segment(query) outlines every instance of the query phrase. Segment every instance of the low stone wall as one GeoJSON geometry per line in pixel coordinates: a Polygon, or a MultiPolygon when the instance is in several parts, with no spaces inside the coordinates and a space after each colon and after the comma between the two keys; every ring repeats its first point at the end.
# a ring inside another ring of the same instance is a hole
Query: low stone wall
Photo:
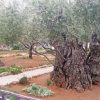
{"type": "Polygon", "coordinates": [[[8,98],[9,96],[13,96],[17,99],[15,100],[41,100],[39,99],[30,97],[19,94],[12,92],[4,90],[0,90],[0,100],[9,100],[8,98]]]}

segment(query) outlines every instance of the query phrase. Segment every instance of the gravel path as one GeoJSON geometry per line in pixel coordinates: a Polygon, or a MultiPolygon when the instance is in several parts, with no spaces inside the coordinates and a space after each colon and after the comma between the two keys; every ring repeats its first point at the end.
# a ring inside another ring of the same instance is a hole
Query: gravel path
{"type": "Polygon", "coordinates": [[[2,86],[7,85],[14,82],[18,82],[20,78],[23,78],[21,77],[25,76],[29,78],[36,76],[37,76],[48,73],[53,71],[53,66],[49,67],[47,67],[36,69],[29,71],[24,72],[16,75],[11,75],[0,77],[0,85],[2,86]]]}

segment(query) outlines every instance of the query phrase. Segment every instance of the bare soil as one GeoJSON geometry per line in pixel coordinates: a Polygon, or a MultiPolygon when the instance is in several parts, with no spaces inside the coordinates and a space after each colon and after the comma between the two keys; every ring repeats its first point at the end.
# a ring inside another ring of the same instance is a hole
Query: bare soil
{"type": "MultiPolygon", "coordinates": [[[[48,81],[50,79],[50,75],[49,74],[45,74],[45,75],[40,76],[29,79],[29,84],[27,85],[21,85],[17,83],[17,84],[15,83],[14,85],[14,83],[4,87],[5,88],[9,90],[17,92],[25,95],[31,96],[33,95],[30,95],[22,91],[22,89],[32,84],[33,83],[34,83],[47,87],[51,90],[55,92],[55,95],[53,96],[41,98],[43,100],[100,100],[100,86],[93,86],[91,90],[87,90],[81,93],[78,93],[74,90],[66,90],[62,88],[59,88],[53,85],[54,86],[47,86],[47,79],[48,81]]],[[[3,57],[0,58],[1,61],[5,63],[5,67],[8,67],[14,64],[22,66],[22,67],[27,69],[28,68],[32,68],[37,67],[44,64],[48,64],[48,62],[44,57],[40,56],[33,56],[33,59],[32,60],[27,58],[27,56],[23,54],[24,55],[19,55],[18,53],[18,55],[11,53],[8,55],[8,52],[6,53],[7,55],[4,54],[3,57]]],[[[55,58],[53,57],[52,56],[48,54],[47,56],[52,60],[55,58]]]]}
{"type": "Polygon", "coordinates": [[[12,90],[12,91],[16,91],[16,92],[26,95],[31,96],[33,95],[30,95],[22,91],[22,89],[32,84],[33,83],[34,83],[47,87],[51,90],[55,92],[55,95],[53,96],[41,98],[43,100],[100,100],[100,86],[93,86],[91,90],[87,90],[81,93],[79,93],[74,90],[66,90],[62,88],[59,88],[53,85],[54,86],[47,86],[47,80],[50,79],[50,75],[49,74],[45,74],[45,75],[40,76],[29,79],[29,84],[27,85],[13,84],[12,84],[8,86],[6,86],[6,88],[12,90]]]}
{"type": "MultiPolygon", "coordinates": [[[[10,66],[15,64],[16,65],[21,66],[23,68],[27,69],[28,68],[32,68],[47,64],[51,64],[46,60],[47,59],[42,56],[39,56],[35,55],[34,54],[33,59],[29,59],[26,55],[22,56],[13,55],[12,57],[12,55],[10,56],[11,55],[4,57],[0,58],[0,59],[5,65],[5,67],[10,67],[10,66]]],[[[49,55],[47,55],[49,59],[50,57],[50,60],[54,60],[54,57],[53,56],[48,54],[49,55]]],[[[7,54],[6,53],[6,55],[7,55],[7,54]]]]}

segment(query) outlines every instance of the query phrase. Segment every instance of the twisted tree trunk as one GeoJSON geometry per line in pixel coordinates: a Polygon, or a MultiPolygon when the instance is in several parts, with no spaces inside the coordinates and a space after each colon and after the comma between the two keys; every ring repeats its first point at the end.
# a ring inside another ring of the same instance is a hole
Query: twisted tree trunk
{"type": "Polygon", "coordinates": [[[82,90],[88,88],[92,85],[92,81],[89,67],[90,66],[86,65],[86,55],[85,51],[82,46],[83,45],[77,42],[79,41],[67,41],[63,43],[63,46],[62,44],[57,46],[56,46],[55,50],[56,48],[56,56],[54,70],[51,75],[51,78],[52,80],[57,86],[65,88],[73,88],[77,90],[82,90]]]}
{"type": "Polygon", "coordinates": [[[87,63],[90,67],[92,80],[93,82],[93,84],[97,84],[100,83],[100,43],[97,35],[95,34],[93,34],[92,37],[90,45],[90,52],[87,60],[88,62],[87,63]]]}

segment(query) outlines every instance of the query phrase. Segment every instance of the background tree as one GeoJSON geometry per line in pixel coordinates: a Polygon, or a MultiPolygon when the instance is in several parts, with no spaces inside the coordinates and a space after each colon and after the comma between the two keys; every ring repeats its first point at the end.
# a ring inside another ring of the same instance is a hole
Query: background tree
{"type": "Polygon", "coordinates": [[[75,16],[75,20],[77,20],[76,26],[78,25],[77,29],[78,27],[80,34],[81,41],[82,40],[84,41],[86,45],[85,46],[86,52],[87,50],[88,43],[91,35],[91,33],[96,32],[98,35],[100,30],[99,22],[99,18],[100,12],[99,14],[100,8],[100,2],[97,0],[76,0],[75,5],[73,7],[74,14],[75,16]]]}
{"type": "Polygon", "coordinates": [[[25,19],[24,20],[23,25],[24,23],[23,28],[23,34],[22,32],[23,36],[22,34],[21,37],[20,43],[22,43],[23,44],[25,48],[29,50],[29,58],[32,59],[33,52],[37,53],[35,52],[38,52],[36,50],[36,46],[40,46],[40,44],[42,44],[44,39],[44,42],[47,36],[46,34],[46,30],[43,30],[41,27],[41,20],[40,16],[38,16],[35,10],[37,10],[31,5],[33,4],[29,4],[23,11],[23,15],[25,19]]]}
{"type": "Polygon", "coordinates": [[[18,43],[18,40],[22,32],[22,20],[21,11],[18,11],[21,9],[18,8],[18,4],[15,2],[12,3],[14,4],[10,4],[7,6],[5,5],[4,9],[2,11],[1,22],[0,20],[1,24],[1,28],[2,28],[1,32],[3,40],[4,43],[13,47],[14,45],[18,43]]]}

